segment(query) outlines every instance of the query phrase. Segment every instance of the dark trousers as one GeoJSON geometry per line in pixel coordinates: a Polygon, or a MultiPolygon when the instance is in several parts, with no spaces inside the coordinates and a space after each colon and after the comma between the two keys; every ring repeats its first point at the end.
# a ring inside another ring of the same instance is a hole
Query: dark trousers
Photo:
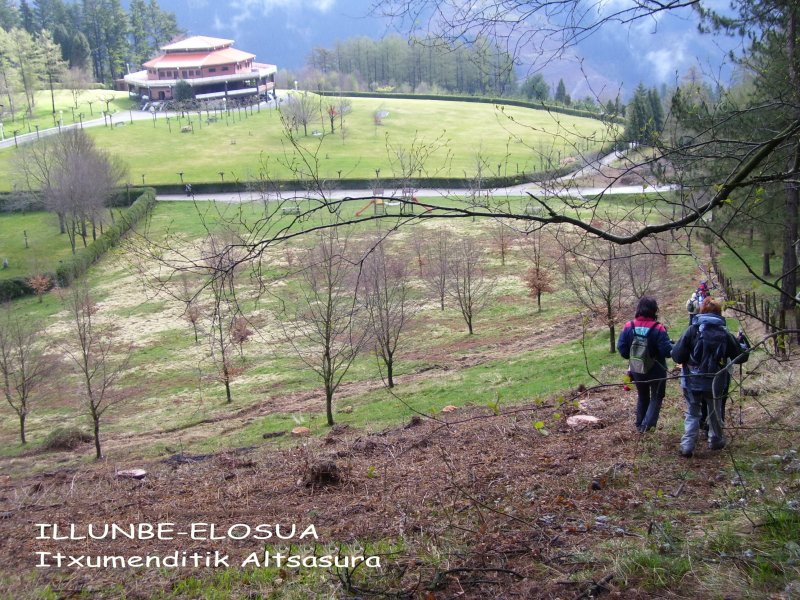
{"type": "Polygon", "coordinates": [[[642,380],[641,381],[635,380],[637,395],[636,428],[641,432],[643,432],[656,427],[665,393],[665,388],[666,382],[663,377],[653,376],[649,372],[648,374],[639,376],[642,380]]]}

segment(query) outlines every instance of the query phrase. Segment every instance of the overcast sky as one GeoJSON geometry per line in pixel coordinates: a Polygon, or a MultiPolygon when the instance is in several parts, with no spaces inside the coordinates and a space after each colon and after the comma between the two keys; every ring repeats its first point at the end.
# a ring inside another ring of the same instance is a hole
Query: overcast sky
{"type": "MultiPolygon", "coordinates": [[[[737,42],[728,38],[699,34],[692,10],[687,9],[677,13],[662,13],[656,18],[643,19],[628,26],[608,25],[581,43],[564,63],[547,65],[543,71],[547,80],[563,77],[574,98],[590,93],[613,97],[620,88],[626,98],[641,80],[648,86],[672,85],[693,65],[710,78],[727,80],[731,74],[731,67],[724,57],[737,42]]],[[[378,38],[390,32],[386,22],[369,15],[370,0],[229,0],[225,2],[210,0],[160,0],[162,8],[175,12],[180,25],[194,35],[206,35],[235,39],[237,48],[255,53],[259,61],[275,64],[280,68],[295,69],[303,65],[312,48],[319,46],[331,47],[335,41],[360,34],[378,38]]],[[[623,6],[631,0],[610,0],[604,3],[604,11],[623,6]]]]}

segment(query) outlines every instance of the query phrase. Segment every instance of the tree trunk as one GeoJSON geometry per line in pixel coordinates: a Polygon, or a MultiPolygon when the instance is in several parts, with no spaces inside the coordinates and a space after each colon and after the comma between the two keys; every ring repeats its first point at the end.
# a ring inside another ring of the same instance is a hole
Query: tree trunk
{"type": "Polygon", "coordinates": [[[24,411],[19,414],[20,431],[21,443],[26,445],[25,425],[26,415],[24,411]]]}
{"type": "Polygon", "coordinates": [[[537,312],[541,312],[541,290],[537,290],[537,312]]]}
{"type": "Polygon", "coordinates": [[[59,228],[60,234],[64,234],[67,233],[66,220],[65,214],[62,212],[58,212],[57,214],[59,222],[59,228]]]}
{"type": "Polygon", "coordinates": [[[771,276],[771,269],[770,262],[771,252],[765,251],[762,256],[763,256],[762,271],[762,276],[771,276]]]}
{"type": "Polygon", "coordinates": [[[335,424],[332,411],[332,406],[333,390],[330,390],[326,384],[326,408],[327,424],[332,427],[335,424]]]}
{"type": "Polygon", "coordinates": [[[388,386],[390,389],[394,387],[393,374],[393,360],[390,356],[385,362],[387,369],[387,378],[388,386]]]}
{"type": "Polygon", "coordinates": [[[98,460],[102,458],[101,446],[100,437],[100,428],[99,419],[98,415],[93,417],[94,423],[94,438],[96,453],[96,459],[98,460]]]}
{"type": "Polygon", "coordinates": [[[615,330],[615,326],[613,322],[609,324],[610,346],[610,353],[616,353],[616,347],[615,343],[616,341],[615,330]]]}
{"type": "MultiPolygon", "coordinates": [[[[780,307],[782,326],[787,326],[797,327],[797,322],[786,323],[787,320],[793,321],[796,314],[797,276],[798,261],[795,246],[798,242],[798,213],[800,209],[800,193],[796,179],[796,175],[800,169],[800,142],[795,147],[790,168],[795,175],[787,184],[784,216],[783,257],[780,307]]],[[[787,51],[789,78],[796,100],[800,94],[798,88],[800,84],[800,66],[797,61],[796,49],[797,21],[798,12],[796,8],[789,10],[787,28],[787,51]]],[[[796,109],[794,118],[800,117],[800,111],[796,109]]]]}

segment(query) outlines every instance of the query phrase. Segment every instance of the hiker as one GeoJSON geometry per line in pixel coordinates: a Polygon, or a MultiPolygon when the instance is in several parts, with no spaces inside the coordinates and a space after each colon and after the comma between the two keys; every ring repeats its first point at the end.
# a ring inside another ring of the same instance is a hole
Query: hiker
{"type": "Polygon", "coordinates": [[[703,280],[687,302],[686,304],[686,308],[689,315],[689,325],[692,325],[701,306],[706,297],[709,297],[709,293],[706,281],[703,280]]]}
{"type": "Polygon", "coordinates": [[[657,301],[652,296],[644,296],[639,300],[634,319],[626,323],[619,337],[617,348],[622,357],[629,360],[629,371],[637,389],[636,427],[642,433],[656,428],[666,387],[666,358],[670,356],[672,345],[664,325],[657,321],[658,309],[657,301]]]}
{"type": "Polygon", "coordinates": [[[682,335],[673,348],[671,355],[674,361],[682,364],[681,385],[687,405],[683,435],[680,446],[681,456],[689,457],[693,455],[702,421],[704,404],[707,411],[709,449],[718,450],[726,446],[723,430],[724,426],[724,407],[730,382],[729,364],[740,364],[747,361],[749,347],[744,336],[740,336],[741,343],[726,329],[726,321],[721,315],[721,303],[710,297],[704,300],[694,323],[682,335]]]}
{"type": "Polygon", "coordinates": [[[192,186],[190,183],[186,183],[188,184],[185,184],[185,190],[186,196],[191,196],[192,194],[192,186]]]}

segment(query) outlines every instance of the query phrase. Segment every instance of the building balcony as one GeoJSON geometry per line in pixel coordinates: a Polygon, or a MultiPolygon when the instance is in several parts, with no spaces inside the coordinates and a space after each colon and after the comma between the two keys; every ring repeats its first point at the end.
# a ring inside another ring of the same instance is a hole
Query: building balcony
{"type": "Polygon", "coordinates": [[[259,79],[269,77],[277,72],[277,67],[270,65],[264,65],[257,68],[253,68],[247,71],[233,72],[222,75],[181,79],[150,79],[146,70],[125,75],[124,80],[127,84],[139,87],[149,88],[152,87],[174,87],[178,81],[184,81],[193,87],[201,87],[228,82],[240,81],[257,78],[259,79]]]}

